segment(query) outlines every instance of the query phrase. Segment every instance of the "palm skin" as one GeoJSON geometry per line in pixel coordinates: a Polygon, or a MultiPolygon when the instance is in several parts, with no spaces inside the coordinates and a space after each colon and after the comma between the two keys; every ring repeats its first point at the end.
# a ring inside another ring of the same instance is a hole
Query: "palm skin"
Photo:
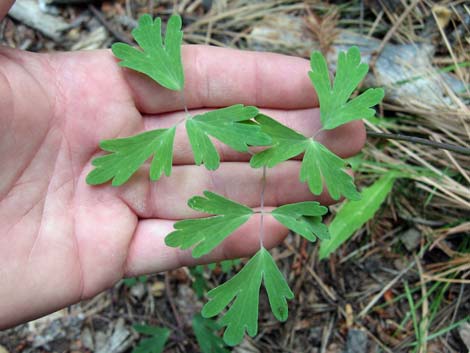
{"type": "MultiPolygon", "coordinates": [[[[223,146],[219,146],[223,162],[218,171],[211,173],[194,165],[184,130],[179,125],[175,145],[173,175],[154,183],[148,181],[148,172],[144,166],[125,186],[117,188],[107,185],[92,187],[85,182],[92,158],[99,153],[99,140],[131,135],[148,129],[170,127],[183,118],[180,94],[162,88],[141,75],[119,68],[109,51],[41,55],[0,48],[0,256],[0,329],[34,318],[101,292],[123,277],[161,271],[195,263],[188,252],[165,247],[163,238],[171,231],[174,220],[196,216],[186,205],[187,199],[208,189],[253,207],[260,205],[261,171],[249,168],[249,156],[234,152],[223,146]]],[[[314,93],[307,76],[308,64],[305,60],[270,54],[243,53],[231,50],[193,46],[184,48],[183,58],[186,74],[186,97],[190,110],[205,109],[239,103],[256,105],[282,122],[306,134],[312,134],[320,128],[314,93]]],[[[299,161],[290,161],[269,171],[266,192],[266,205],[270,207],[313,198],[306,186],[298,181],[299,161]]],[[[252,254],[257,250],[258,219],[254,218],[199,263],[252,254]]],[[[341,156],[349,156],[357,152],[365,142],[363,124],[355,122],[320,136],[323,142],[341,156]]],[[[287,231],[268,217],[265,223],[268,247],[280,243],[287,231]]],[[[324,203],[332,203],[326,194],[317,198],[324,203]]]]}

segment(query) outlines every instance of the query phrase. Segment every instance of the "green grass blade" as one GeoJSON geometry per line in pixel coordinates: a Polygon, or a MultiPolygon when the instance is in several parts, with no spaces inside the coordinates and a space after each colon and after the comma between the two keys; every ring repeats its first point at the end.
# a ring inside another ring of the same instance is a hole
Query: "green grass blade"
{"type": "Polygon", "coordinates": [[[397,175],[394,173],[390,173],[383,176],[371,186],[363,190],[361,200],[357,201],[348,201],[343,205],[330,225],[329,229],[330,233],[330,239],[322,242],[320,248],[320,259],[325,259],[356,232],[361,226],[373,217],[391,190],[397,175]]]}

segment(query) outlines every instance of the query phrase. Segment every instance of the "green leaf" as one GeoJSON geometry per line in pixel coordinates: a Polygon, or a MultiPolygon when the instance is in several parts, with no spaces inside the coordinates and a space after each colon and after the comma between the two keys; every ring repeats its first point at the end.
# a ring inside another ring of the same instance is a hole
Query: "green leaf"
{"type": "Polygon", "coordinates": [[[250,161],[250,165],[254,168],[258,168],[264,166],[271,168],[280,163],[296,156],[304,152],[308,143],[308,138],[285,126],[279,123],[273,119],[265,115],[259,114],[255,120],[261,125],[261,130],[272,138],[272,146],[268,149],[254,155],[250,161]]]}
{"type": "Polygon", "coordinates": [[[228,107],[211,111],[194,117],[186,121],[186,128],[194,155],[196,165],[204,163],[206,168],[210,170],[216,170],[220,163],[220,157],[214,145],[208,136],[210,136],[229,146],[233,149],[240,152],[248,152],[248,146],[263,146],[271,144],[271,138],[260,130],[262,129],[256,124],[248,124],[245,122],[255,117],[258,113],[258,108],[239,104],[228,107]]]}
{"type": "Polygon", "coordinates": [[[142,165],[153,155],[154,155],[150,168],[150,178],[153,180],[158,180],[164,172],[167,176],[171,175],[173,152],[173,144],[176,128],[174,127],[169,129],[161,129],[145,132],[131,137],[106,140],[100,141],[100,147],[104,150],[113,153],[95,158],[92,163],[95,167],[88,175],[86,179],[87,183],[91,185],[103,184],[112,179],[112,186],[118,186],[124,184],[138,169],[142,165]]]}
{"type": "Polygon", "coordinates": [[[250,161],[250,165],[255,168],[264,166],[271,167],[305,152],[303,159],[300,175],[301,182],[307,182],[312,193],[319,195],[323,190],[323,181],[327,185],[329,193],[333,199],[338,200],[342,194],[351,199],[358,199],[360,196],[355,187],[352,177],[343,170],[348,163],[329,150],[324,146],[311,138],[308,138],[264,115],[259,115],[256,119],[262,130],[264,132],[272,137],[273,146],[253,156],[250,161]]]}
{"type": "Polygon", "coordinates": [[[356,200],[360,199],[360,195],[356,188],[352,177],[344,171],[347,163],[342,159],[330,151],[323,145],[315,141],[310,140],[303,159],[300,174],[300,181],[307,182],[312,193],[317,195],[321,194],[323,187],[323,181],[326,185],[330,195],[334,200],[338,200],[343,195],[349,199],[356,200]]]}
{"type": "Polygon", "coordinates": [[[141,334],[152,336],[152,337],[140,340],[137,346],[133,349],[132,353],[159,353],[163,352],[165,344],[168,339],[170,332],[167,328],[163,328],[154,326],[146,325],[133,325],[134,330],[141,334]]]}
{"type": "Polygon", "coordinates": [[[128,278],[124,278],[123,280],[123,284],[124,282],[125,286],[129,287],[129,288],[134,286],[135,285],[139,282],[141,283],[145,283],[147,280],[147,276],[143,275],[141,276],[134,277],[128,278]]]}
{"type": "Polygon", "coordinates": [[[209,319],[203,318],[200,314],[193,316],[192,324],[193,330],[202,353],[229,353],[229,350],[225,349],[225,344],[222,338],[216,335],[216,331],[220,330],[220,325],[216,321],[209,319]]]}
{"type": "Polygon", "coordinates": [[[257,334],[258,326],[258,316],[259,294],[261,285],[263,282],[267,292],[272,312],[277,319],[281,321],[286,321],[288,313],[287,299],[292,299],[294,296],[280,271],[269,253],[266,249],[261,248],[254,257],[252,257],[242,270],[229,280],[220,286],[211,290],[208,294],[210,301],[203,306],[202,315],[207,318],[215,316],[224,310],[225,307],[232,303],[225,315],[220,319],[220,324],[227,327],[224,333],[224,341],[229,345],[234,346],[242,341],[245,331],[252,337],[257,334]]]}
{"type": "Polygon", "coordinates": [[[194,267],[189,268],[190,273],[193,277],[194,279],[193,280],[192,287],[196,294],[196,295],[199,299],[203,298],[205,292],[208,288],[207,282],[206,281],[204,277],[204,267],[203,265],[199,265],[194,267]]]}
{"type": "Polygon", "coordinates": [[[228,236],[248,220],[253,213],[252,209],[223,197],[223,196],[208,191],[204,191],[204,197],[198,196],[191,198],[188,203],[189,207],[200,212],[215,214],[216,216],[205,218],[184,220],[174,223],[175,231],[169,234],[165,239],[166,245],[173,247],[179,247],[184,250],[194,246],[192,253],[193,257],[198,258],[210,252],[228,236]]]}
{"type": "Polygon", "coordinates": [[[320,259],[325,259],[367,222],[373,217],[391,190],[397,175],[396,173],[388,173],[383,176],[372,185],[362,190],[362,197],[360,201],[349,201],[345,202],[336,215],[329,228],[331,238],[321,243],[319,253],[320,259]]]}
{"type": "Polygon", "coordinates": [[[222,272],[226,273],[230,273],[234,268],[240,264],[241,260],[239,259],[233,259],[231,260],[225,260],[221,262],[220,263],[222,272]]]}
{"type": "Polygon", "coordinates": [[[371,108],[381,102],[384,96],[384,90],[381,88],[370,88],[352,100],[348,100],[354,91],[367,74],[369,68],[367,64],[361,62],[361,58],[359,49],[353,45],[347,52],[340,52],[338,58],[336,73],[333,86],[331,86],[328,67],[325,59],[321,52],[316,51],[312,52],[310,61],[312,70],[309,75],[319,99],[321,122],[325,130],[333,129],[350,121],[369,118],[375,115],[375,110],[371,108]]]}
{"type": "Polygon", "coordinates": [[[146,14],[139,17],[138,26],[132,31],[132,35],[142,50],[139,50],[125,43],[117,43],[112,46],[112,51],[115,56],[122,60],[118,65],[129,68],[142,73],[150,77],[161,85],[169,89],[179,91],[183,89],[184,85],[184,76],[181,55],[181,46],[183,34],[181,30],[182,22],[180,15],[172,15],[169,20],[167,25],[165,39],[163,44],[161,32],[161,18],[157,18],[153,21],[150,15],[146,14]]]}
{"type": "Polygon", "coordinates": [[[292,204],[284,205],[274,209],[271,213],[275,219],[294,232],[304,237],[310,241],[315,241],[317,237],[321,239],[328,239],[329,237],[328,229],[325,225],[321,223],[321,216],[327,213],[328,209],[317,202],[311,201],[303,202],[292,204]]]}

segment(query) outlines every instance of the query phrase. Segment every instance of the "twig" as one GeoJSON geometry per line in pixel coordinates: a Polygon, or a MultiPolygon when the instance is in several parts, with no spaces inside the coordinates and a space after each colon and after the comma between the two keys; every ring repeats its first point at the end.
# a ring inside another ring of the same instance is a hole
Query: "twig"
{"type": "Polygon", "coordinates": [[[126,43],[130,45],[131,45],[135,44],[130,40],[123,34],[112,27],[102,14],[94,5],[91,4],[87,6],[89,10],[104,27],[119,41],[126,43]]]}
{"type": "Polygon", "coordinates": [[[381,342],[379,338],[378,338],[373,334],[369,330],[369,329],[364,326],[360,324],[359,323],[359,327],[366,332],[366,334],[374,340],[385,352],[389,353],[393,353],[393,351],[389,348],[382,342],[381,342]]]}
{"type": "Polygon", "coordinates": [[[173,299],[173,294],[171,293],[169,277],[168,273],[165,273],[165,288],[167,299],[173,312],[175,319],[180,330],[180,332],[183,332],[184,325],[179,315],[174,302],[173,299]]]}
{"type": "Polygon", "coordinates": [[[374,68],[375,64],[386,45],[390,40],[393,35],[397,30],[401,24],[409,14],[413,10],[420,0],[414,0],[404,11],[387,33],[383,39],[377,50],[372,53],[371,58],[369,63],[370,67],[374,68]]]}
{"type": "Polygon", "coordinates": [[[384,294],[387,291],[407,272],[415,265],[415,261],[413,261],[404,269],[391,281],[380,291],[358,315],[360,318],[364,317],[375,304],[384,294]]]}
{"type": "Polygon", "coordinates": [[[9,12],[9,16],[22,23],[38,31],[57,42],[63,41],[63,32],[70,29],[70,25],[58,17],[53,16],[46,13],[42,12],[37,1],[31,0],[17,0],[9,12]]]}
{"type": "Polygon", "coordinates": [[[426,284],[422,281],[423,271],[419,258],[416,254],[414,256],[417,266],[421,282],[421,294],[423,299],[422,303],[422,307],[421,320],[419,324],[418,340],[419,348],[418,352],[423,353],[427,352],[427,346],[426,341],[427,343],[428,329],[428,322],[429,318],[428,315],[429,309],[429,305],[427,295],[426,284]]]}
{"type": "Polygon", "coordinates": [[[148,3],[148,12],[153,18],[154,14],[154,10],[155,4],[154,0],[149,0],[148,3]]]}
{"type": "Polygon", "coordinates": [[[333,302],[337,302],[338,298],[334,291],[325,284],[321,278],[317,275],[313,269],[307,266],[306,268],[315,281],[319,284],[321,288],[324,292],[333,302]]]}
{"type": "Polygon", "coordinates": [[[260,195],[260,212],[261,210],[260,217],[260,231],[259,236],[260,248],[264,248],[264,206],[265,198],[266,182],[266,177],[267,169],[265,165],[263,168],[262,183],[262,187],[260,195]]]}
{"type": "Polygon", "coordinates": [[[367,131],[367,135],[371,137],[385,138],[387,139],[400,140],[434,147],[436,148],[443,149],[462,154],[466,155],[470,155],[470,148],[465,147],[451,144],[432,141],[427,139],[418,137],[399,134],[383,133],[381,132],[367,131]]]}
{"type": "MultiPolygon", "coordinates": [[[[459,293],[455,307],[454,312],[451,319],[451,326],[456,320],[457,315],[461,304],[465,285],[463,284],[461,284],[459,293]]],[[[446,335],[446,341],[448,341],[450,330],[446,335]]]]}
{"type": "Polygon", "coordinates": [[[332,317],[327,326],[325,326],[323,331],[322,332],[322,337],[321,344],[320,353],[325,353],[327,350],[328,343],[331,335],[334,323],[334,317],[333,319],[332,317]]]}

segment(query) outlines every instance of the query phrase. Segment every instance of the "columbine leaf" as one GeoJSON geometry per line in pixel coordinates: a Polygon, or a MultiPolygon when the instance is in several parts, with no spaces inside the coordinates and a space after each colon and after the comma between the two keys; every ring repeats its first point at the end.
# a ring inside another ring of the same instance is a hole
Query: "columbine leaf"
{"type": "Polygon", "coordinates": [[[145,74],[166,88],[179,91],[183,89],[184,85],[184,76],[181,55],[181,46],[183,34],[181,30],[182,22],[180,15],[175,15],[171,16],[168,22],[166,30],[165,41],[163,45],[161,33],[161,18],[157,18],[153,21],[151,15],[145,14],[139,18],[138,26],[132,31],[132,35],[142,50],[137,49],[125,43],[117,43],[112,46],[113,54],[117,57],[122,60],[119,65],[145,74]]]}
{"type": "Polygon", "coordinates": [[[198,196],[192,198],[188,201],[188,205],[194,210],[217,215],[212,217],[179,221],[174,224],[175,231],[171,233],[165,238],[165,242],[168,246],[175,247],[179,247],[183,250],[195,246],[192,252],[193,257],[198,258],[210,252],[228,236],[248,220],[253,213],[252,209],[240,204],[225,198],[222,196],[208,191],[204,191],[204,197],[198,196]]]}
{"type": "Polygon", "coordinates": [[[209,136],[213,137],[237,151],[242,152],[248,152],[248,145],[255,146],[262,146],[271,144],[271,138],[260,130],[262,129],[258,125],[245,122],[253,118],[259,113],[257,107],[245,106],[239,104],[205,113],[194,117],[186,121],[186,127],[188,135],[193,151],[196,164],[199,165],[204,162],[207,169],[212,170],[217,169],[220,163],[220,158],[216,149],[209,136]]]}
{"type": "Polygon", "coordinates": [[[321,216],[327,213],[328,209],[317,202],[311,201],[280,206],[271,212],[272,216],[286,227],[310,241],[316,241],[315,235],[316,236],[321,239],[328,239],[329,237],[328,229],[325,225],[321,223],[321,216]]]}
{"type": "Polygon", "coordinates": [[[244,266],[240,272],[219,287],[215,288],[208,293],[210,300],[203,308],[202,313],[203,317],[212,317],[218,314],[233,301],[231,306],[219,322],[223,326],[227,326],[224,335],[224,341],[229,345],[233,346],[241,342],[245,331],[252,337],[257,334],[258,324],[258,315],[259,293],[262,281],[267,291],[272,312],[279,321],[286,321],[288,313],[287,299],[292,299],[294,296],[280,271],[277,267],[272,257],[266,249],[261,248],[255,256],[244,266]]]}
{"type": "Polygon", "coordinates": [[[265,115],[260,114],[255,119],[261,127],[261,131],[272,137],[272,147],[253,156],[250,161],[250,165],[255,168],[258,168],[262,166],[273,167],[280,163],[303,153],[308,143],[308,139],[304,136],[289,128],[279,123],[273,119],[265,115]]]}
{"type": "Polygon", "coordinates": [[[170,334],[170,329],[146,325],[134,325],[133,327],[135,331],[139,332],[139,333],[151,336],[153,337],[143,339],[139,341],[138,345],[133,349],[132,353],[159,353],[163,352],[164,347],[167,340],[170,334]]]}
{"type": "Polygon", "coordinates": [[[215,334],[216,331],[220,330],[220,325],[216,321],[209,319],[203,318],[200,314],[193,316],[192,324],[193,330],[202,353],[229,353],[225,346],[223,339],[215,334]]]}
{"type": "Polygon", "coordinates": [[[102,149],[112,153],[95,158],[91,163],[96,167],[88,175],[86,179],[87,183],[91,185],[103,184],[112,179],[112,186],[118,186],[124,184],[138,169],[145,162],[153,155],[154,155],[150,168],[150,178],[153,180],[158,180],[164,172],[167,177],[171,174],[172,164],[172,156],[173,144],[176,128],[161,129],[145,132],[131,137],[106,140],[99,142],[102,149]]]}
{"type": "Polygon", "coordinates": [[[350,121],[374,116],[375,111],[371,108],[381,102],[384,96],[384,90],[381,88],[371,88],[348,102],[351,95],[367,73],[369,68],[367,64],[361,62],[360,52],[358,48],[353,46],[346,52],[341,52],[338,57],[337,67],[334,82],[332,88],[329,76],[329,72],[325,58],[320,52],[316,51],[312,53],[310,62],[312,71],[308,72],[319,99],[320,109],[320,115],[323,129],[327,130],[335,128],[350,121]]]}
{"type": "Polygon", "coordinates": [[[261,127],[262,131],[272,136],[273,146],[253,156],[250,161],[250,165],[255,168],[264,166],[271,167],[305,152],[303,159],[300,176],[301,182],[307,182],[311,191],[317,195],[322,193],[324,181],[332,198],[336,200],[342,195],[354,200],[360,199],[360,196],[354,185],[352,177],[343,170],[348,163],[334,154],[321,144],[300,134],[268,117],[260,115],[255,119],[261,127]]]}
{"type": "Polygon", "coordinates": [[[323,182],[325,182],[330,195],[334,200],[338,200],[343,195],[349,199],[354,200],[360,199],[360,195],[356,188],[352,177],[344,171],[347,163],[342,159],[330,151],[324,146],[316,141],[310,140],[303,159],[300,174],[300,181],[308,183],[310,190],[317,195],[321,193],[323,189],[323,182]]]}

